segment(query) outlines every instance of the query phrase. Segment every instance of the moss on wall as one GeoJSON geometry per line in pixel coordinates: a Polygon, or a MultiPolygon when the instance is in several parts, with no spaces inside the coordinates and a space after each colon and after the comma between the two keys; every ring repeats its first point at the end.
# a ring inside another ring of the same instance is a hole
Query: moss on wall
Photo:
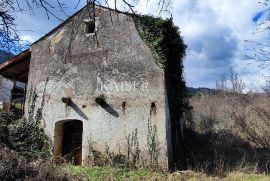
{"type": "Polygon", "coordinates": [[[179,28],[174,25],[172,19],[168,19],[164,20],[160,18],[156,18],[151,16],[142,15],[131,15],[134,21],[138,32],[140,36],[146,43],[152,51],[157,64],[159,66],[164,69],[165,75],[165,83],[167,95],[169,111],[170,113],[171,137],[173,153],[172,157],[173,163],[170,163],[170,169],[180,168],[184,169],[186,164],[185,157],[185,153],[184,144],[182,138],[181,120],[184,112],[190,109],[188,102],[188,96],[185,83],[183,76],[183,59],[185,56],[185,51],[187,47],[184,42],[179,32],[179,28]]]}

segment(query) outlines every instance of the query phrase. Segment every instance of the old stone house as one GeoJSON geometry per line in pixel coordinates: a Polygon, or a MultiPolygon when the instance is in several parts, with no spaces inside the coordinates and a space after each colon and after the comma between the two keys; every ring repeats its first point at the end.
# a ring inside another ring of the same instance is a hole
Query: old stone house
{"type": "Polygon", "coordinates": [[[25,116],[30,120],[39,121],[44,128],[51,142],[55,156],[71,156],[71,160],[76,164],[89,164],[95,154],[101,155],[109,153],[116,156],[122,155],[136,164],[155,164],[163,168],[176,167],[181,158],[182,150],[180,121],[182,112],[183,98],[182,64],[180,59],[184,57],[185,46],[181,38],[170,20],[167,21],[155,18],[137,16],[114,11],[104,7],[96,7],[95,14],[95,20],[89,18],[89,7],[85,7],[47,34],[32,44],[30,48],[11,59],[4,65],[0,65],[0,74],[7,78],[23,82],[27,84],[25,107],[25,116]],[[169,32],[163,35],[168,41],[166,45],[169,53],[163,57],[165,61],[160,65],[162,58],[155,44],[151,45],[148,37],[153,37],[151,32],[144,29],[151,21],[155,26],[173,27],[167,31],[153,27],[155,31],[169,32]]]}

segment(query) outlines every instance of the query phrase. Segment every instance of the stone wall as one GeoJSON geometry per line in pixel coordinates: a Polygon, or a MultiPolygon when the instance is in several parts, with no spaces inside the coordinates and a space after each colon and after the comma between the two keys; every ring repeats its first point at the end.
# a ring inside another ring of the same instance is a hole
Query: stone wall
{"type": "Polygon", "coordinates": [[[85,27],[84,20],[89,16],[86,8],[71,18],[65,23],[31,46],[31,59],[27,91],[26,110],[26,116],[31,115],[31,108],[36,115],[38,112],[41,121],[55,149],[59,149],[54,143],[55,138],[59,136],[55,128],[56,123],[60,121],[79,120],[83,122],[82,150],[83,162],[85,164],[89,153],[89,145],[100,152],[104,152],[109,148],[110,152],[119,153],[128,156],[130,151],[132,138],[137,140],[136,148],[139,152],[140,162],[149,162],[153,156],[153,149],[158,159],[159,165],[166,168],[168,164],[167,149],[168,136],[166,108],[164,81],[164,71],[157,66],[149,48],[141,38],[136,30],[135,25],[131,17],[104,9],[97,8],[96,13],[96,34],[85,34],[85,27]],[[64,103],[62,98],[70,98],[69,106],[64,103]],[[100,104],[99,100],[104,101],[100,104]]]}

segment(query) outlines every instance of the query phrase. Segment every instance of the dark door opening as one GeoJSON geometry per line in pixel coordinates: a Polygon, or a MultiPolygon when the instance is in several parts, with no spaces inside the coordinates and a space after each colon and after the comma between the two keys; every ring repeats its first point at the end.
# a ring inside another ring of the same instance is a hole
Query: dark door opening
{"type": "Polygon", "coordinates": [[[75,165],[80,165],[82,161],[82,139],[83,125],[81,121],[76,120],[72,120],[72,121],[65,122],[63,125],[62,132],[62,155],[66,160],[66,161],[70,162],[75,165]]]}

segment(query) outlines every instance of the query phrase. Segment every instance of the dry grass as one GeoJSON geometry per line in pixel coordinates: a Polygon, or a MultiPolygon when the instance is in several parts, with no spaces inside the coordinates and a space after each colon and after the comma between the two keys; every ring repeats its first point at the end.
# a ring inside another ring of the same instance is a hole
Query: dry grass
{"type": "Polygon", "coordinates": [[[186,129],[185,137],[187,145],[189,167],[194,170],[199,170],[209,174],[221,176],[231,172],[237,172],[241,171],[253,173],[265,173],[269,174],[270,166],[270,106],[268,106],[270,100],[270,96],[266,95],[247,95],[232,93],[220,92],[218,93],[200,93],[191,98],[190,102],[193,107],[193,119],[189,122],[187,124],[188,129],[186,129]]]}
{"type": "Polygon", "coordinates": [[[193,107],[193,125],[189,125],[198,133],[210,133],[208,132],[217,133],[226,130],[230,131],[234,135],[239,137],[250,144],[252,146],[257,148],[268,149],[270,148],[270,108],[269,104],[270,100],[270,95],[264,94],[246,94],[248,95],[232,93],[221,92],[219,93],[200,93],[195,96],[191,99],[191,103],[193,107]]]}
{"type": "Polygon", "coordinates": [[[0,181],[21,180],[39,181],[43,180],[58,181],[62,181],[67,180],[67,178],[63,172],[50,160],[43,160],[39,159],[32,162],[28,162],[26,158],[18,153],[14,151],[11,150],[3,145],[0,145],[0,181]]]}

